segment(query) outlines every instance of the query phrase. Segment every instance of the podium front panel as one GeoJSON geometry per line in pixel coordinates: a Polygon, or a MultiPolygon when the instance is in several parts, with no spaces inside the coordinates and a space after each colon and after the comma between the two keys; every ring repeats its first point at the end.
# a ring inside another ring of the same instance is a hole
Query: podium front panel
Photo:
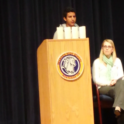
{"type": "MultiPolygon", "coordinates": [[[[45,118],[46,116],[50,119],[49,123],[54,124],[92,124],[94,123],[93,108],[91,80],[90,60],[89,41],[88,37],[87,39],[71,40],[47,40],[43,42],[46,42],[46,65],[48,70],[47,71],[47,82],[43,82],[41,81],[38,83],[46,83],[48,87],[44,88],[48,91],[43,91],[47,93],[48,93],[47,103],[48,109],[46,106],[46,111],[48,111],[48,115],[44,116],[45,118]],[[66,52],[73,52],[77,54],[81,57],[83,61],[84,67],[82,75],[78,78],[74,80],[67,80],[61,77],[58,72],[57,69],[57,64],[56,64],[59,57],[61,55],[66,52]]],[[[42,124],[47,124],[44,120],[42,124]]],[[[43,121],[42,120],[43,116],[41,119],[41,123],[43,121]]],[[[38,89],[42,91],[42,88],[38,89]]],[[[42,115],[45,112],[41,112],[42,115]]],[[[40,96],[43,97],[43,94],[40,96]]],[[[39,104],[43,104],[45,103],[41,103],[39,104]]]]}

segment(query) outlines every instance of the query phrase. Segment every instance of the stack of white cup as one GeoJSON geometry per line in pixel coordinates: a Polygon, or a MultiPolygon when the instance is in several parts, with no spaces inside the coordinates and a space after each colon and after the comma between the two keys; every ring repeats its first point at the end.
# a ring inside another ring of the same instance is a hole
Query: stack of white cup
{"type": "Polygon", "coordinates": [[[65,28],[61,27],[57,27],[57,39],[81,39],[86,38],[86,26],[81,26],[79,27],[63,27],[65,28]]]}

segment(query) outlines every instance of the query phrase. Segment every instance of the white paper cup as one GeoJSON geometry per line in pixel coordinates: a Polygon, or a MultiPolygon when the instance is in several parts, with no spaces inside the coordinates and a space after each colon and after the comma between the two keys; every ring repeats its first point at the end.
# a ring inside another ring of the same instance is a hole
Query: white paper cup
{"type": "Polygon", "coordinates": [[[86,38],[86,26],[80,26],[79,29],[79,35],[80,39],[85,38],[86,38]]]}
{"type": "Polygon", "coordinates": [[[57,39],[64,39],[63,27],[57,27],[57,39]]]}
{"type": "Polygon", "coordinates": [[[78,39],[79,38],[78,35],[79,37],[78,33],[79,35],[78,28],[79,27],[72,27],[72,39],[78,39]]]}
{"type": "Polygon", "coordinates": [[[65,39],[71,39],[71,27],[65,27],[64,29],[64,33],[65,39]]]}

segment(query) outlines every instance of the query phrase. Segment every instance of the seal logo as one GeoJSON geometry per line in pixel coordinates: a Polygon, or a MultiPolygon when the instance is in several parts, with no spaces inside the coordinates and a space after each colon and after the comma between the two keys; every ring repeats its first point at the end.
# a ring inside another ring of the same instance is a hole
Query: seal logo
{"type": "Polygon", "coordinates": [[[57,68],[58,72],[62,78],[66,79],[67,80],[74,80],[80,77],[83,71],[84,67],[83,61],[82,61],[81,57],[77,54],[73,52],[66,52],[62,54],[58,57],[57,64],[57,68]]]}

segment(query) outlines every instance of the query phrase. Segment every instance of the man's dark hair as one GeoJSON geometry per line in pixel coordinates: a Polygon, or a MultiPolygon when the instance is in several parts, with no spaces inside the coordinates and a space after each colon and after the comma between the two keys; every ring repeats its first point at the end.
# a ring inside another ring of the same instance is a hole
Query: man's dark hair
{"type": "Polygon", "coordinates": [[[64,9],[63,13],[63,17],[67,18],[65,17],[67,17],[67,13],[70,12],[74,12],[75,14],[75,10],[73,8],[69,7],[68,7],[64,9]]]}

